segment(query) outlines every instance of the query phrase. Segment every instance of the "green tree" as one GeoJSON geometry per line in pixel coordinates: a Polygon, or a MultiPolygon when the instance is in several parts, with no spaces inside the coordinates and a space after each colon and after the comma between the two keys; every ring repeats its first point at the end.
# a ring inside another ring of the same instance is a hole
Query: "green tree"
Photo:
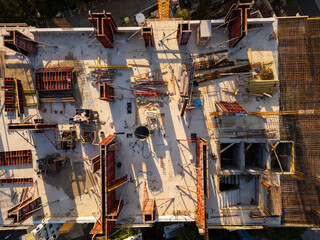
{"type": "Polygon", "coordinates": [[[183,19],[184,20],[189,20],[190,18],[190,13],[188,9],[183,9],[179,8],[177,11],[177,15],[183,19]]]}

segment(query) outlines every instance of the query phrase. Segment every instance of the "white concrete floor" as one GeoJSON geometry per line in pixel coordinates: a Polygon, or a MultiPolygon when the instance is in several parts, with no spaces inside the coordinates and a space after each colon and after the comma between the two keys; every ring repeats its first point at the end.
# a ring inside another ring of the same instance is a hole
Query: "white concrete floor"
{"type": "MultiPolygon", "coordinates": [[[[190,53],[195,54],[220,50],[228,48],[228,43],[219,44],[228,40],[227,32],[222,29],[215,29],[210,43],[205,47],[196,46],[195,27],[187,46],[178,46],[176,38],[177,21],[151,21],[154,30],[155,48],[146,49],[139,33],[128,42],[129,33],[116,35],[115,48],[107,50],[95,40],[92,44],[95,35],[87,32],[35,33],[34,37],[26,28],[24,32],[38,41],[56,46],[39,47],[38,55],[23,61],[17,59],[14,52],[3,47],[0,50],[5,50],[7,55],[6,64],[27,63],[33,67],[22,75],[25,65],[19,67],[22,72],[19,76],[24,82],[33,82],[33,68],[74,65],[77,72],[77,82],[75,90],[76,103],[43,103],[39,111],[34,107],[27,107],[25,115],[36,114],[47,122],[57,122],[60,130],[70,128],[68,118],[73,117],[76,107],[88,108],[97,111],[103,124],[96,126],[96,131],[103,131],[107,136],[116,132],[126,132],[116,138],[122,142],[121,150],[116,152],[116,162],[122,162],[121,167],[116,169],[117,177],[127,173],[130,181],[115,191],[118,199],[122,199],[125,204],[120,214],[118,223],[142,223],[141,209],[143,190],[143,181],[147,183],[147,198],[156,199],[157,206],[166,200],[159,199],[175,198],[156,210],[158,220],[165,221],[190,220],[190,218],[176,217],[177,210],[187,211],[193,218],[196,214],[196,197],[194,193],[179,189],[177,184],[196,191],[195,144],[176,140],[190,138],[192,132],[209,141],[209,152],[217,155],[216,139],[220,137],[216,125],[209,113],[214,111],[214,101],[237,101],[248,111],[266,111],[277,110],[279,105],[279,93],[264,101],[250,101],[222,92],[222,88],[234,87],[235,77],[230,77],[201,83],[194,90],[202,102],[202,106],[189,112],[181,119],[180,112],[182,105],[177,86],[171,79],[171,66],[177,79],[180,65],[186,61],[190,53]],[[101,60],[101,64],[106,63],[109,56],[113,65],[121,65],[136,61],[147,61],[150,65],[149,71],[152,75],[159,70],[163,79],[168,84],[164,88],[170,95],[165,97],[154,97],[150,99],[163,102],[163,107],[152,106],[147,108],[141,105],[138,111],[138,124],[135,123],[135,97],[129,90],[131,76],[145,73],[146,68],[136,67],[130,70],[118,70],[116,78],[112,84],[115,88],[116,102],[110,103],[99,100],[97,85],[92,84],[88,75],[91,70],[88,66],[97,63],[97,55],[101,60]],[[136,127],[146,123],[144,113],[145,109],[158,111],[159,115],[159,126],[145,142],[137,142],[135,138],[127,138],[126,133],[133,133],[136,127]],[[127,102],[132,102],[132,114],[127,113],[127,102]],[[159,40],[172,33],[172,36],[163,41],[164,45],[158,45],[159,40]]],[[[7,133],[6,124],[11,121],[19,122],[17,116],[10,117],[3,110],[3,91],[1,91],[1,115],[2,123],[0,127],[0,151],[33,149],[33,166],[23,167],[7,167],[7,177],[13,173],[15,177],[33,177],[37,182],[37,193],[41,196],[43,204],[49,203],[38,213],[24,223],[38,222],[45,216],[50,220],[60,221],[70,219],[76,219],[80,222],[94,222],[93,213],[99,215],[99,198],[89,190],[93,188],[99,193],[99,176],[91,174],[89,168],[80,157],[92,157],[99,154],[99,146],[77,144],[75,151],[59,152],[62,156],[69,155],[72,160],[64,170],[55,176],[39,177],[34,171],[36,160],[57,152],[43,134],[21,133],[37,147],[32,146],[15,133],[7,133]]],[[[252,48],[252,62],[273,61],[272,68],[277,79],[277,44],[275,40],[268,41],[269,36],[275,29],[275,24],[265,24],[262,30],[250,31],[240,46],[228,51],[238,51],[232,55],[232,59],[247,58],[247,48],[252,48]]],[[[232,210],[244,217],[225,220],[216,216],[223,216],[218,204],[217,173],[220,163],[209,158],[209,181],[210,197],[207,201],[207,211],[209,215],[209,223],[214,225],[225,224],[244,224],[251,221],[248,216],[250,211],[232,210]]],[[[267,119],[238,117],[222,119],[223,129],[236,129],[248,127],[253,130],[263,128],[275,130],[277,140],[279,127],[277,117],[267,119]]],[[[0,225],[10,223],[4,219],[7,209],[15,203],[9,196],[12,191],[20,192],[23,187],[9,186],[1,186],[0,198],[1,216],[0,225]]],[[[278,218],[273,221],[265,220],[257,220],[253,224],[280,223],[278,218]]],[[[5,77],[15,77],[16,70],[7,73],[5,77]]],[[[36,101],[36,97],[29,97],[28,102],[36,101]]],[[[48,130],[48,137],[53,138],[53,132],[48,130]]],[[[231,139],[232,136],[224,136],[224,139],[231,139]]]]}

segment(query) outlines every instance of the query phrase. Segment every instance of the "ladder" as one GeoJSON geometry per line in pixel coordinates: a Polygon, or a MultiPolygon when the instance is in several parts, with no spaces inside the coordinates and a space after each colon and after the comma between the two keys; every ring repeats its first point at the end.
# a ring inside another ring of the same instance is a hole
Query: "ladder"
{"type": "Polygon", "coordinates": [[[171,1],[167,0],[158,0],[158,14],[160,19],[164,19],[169,18],[169,2],[171,1]]]}

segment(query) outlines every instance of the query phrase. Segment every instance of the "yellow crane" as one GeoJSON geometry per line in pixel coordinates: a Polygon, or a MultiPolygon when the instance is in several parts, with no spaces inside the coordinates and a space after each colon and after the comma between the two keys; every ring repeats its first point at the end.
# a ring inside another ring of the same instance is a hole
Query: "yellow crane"
{"type": "Polygon", "coordinates": [[[250,112],[238,114],[237,113],[219,112],[212,112],[211,111],[210,116],[230,116],[235,115],[254,116],[270,116],[289,115],[320,115],[320,110],[316,110],[311,109],[307,110],[301,110],[283,111],[277,111],[259,112],[250,112]]]}
{"type": "Polygon", "coordinates": [[[169,4],[170,0],[158,0],[158,15],[160,19],[165,19],[169,18],[169,4]]]}

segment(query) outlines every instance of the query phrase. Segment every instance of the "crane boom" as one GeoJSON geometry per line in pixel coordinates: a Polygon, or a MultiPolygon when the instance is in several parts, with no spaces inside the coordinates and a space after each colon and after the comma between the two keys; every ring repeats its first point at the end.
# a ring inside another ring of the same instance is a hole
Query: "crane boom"
{"type": "Polygon", "coordinates": [[[158,0],[158,14],[160,19],[164,19],[169,18],[169,4],[170,0],[158,0]]]}

